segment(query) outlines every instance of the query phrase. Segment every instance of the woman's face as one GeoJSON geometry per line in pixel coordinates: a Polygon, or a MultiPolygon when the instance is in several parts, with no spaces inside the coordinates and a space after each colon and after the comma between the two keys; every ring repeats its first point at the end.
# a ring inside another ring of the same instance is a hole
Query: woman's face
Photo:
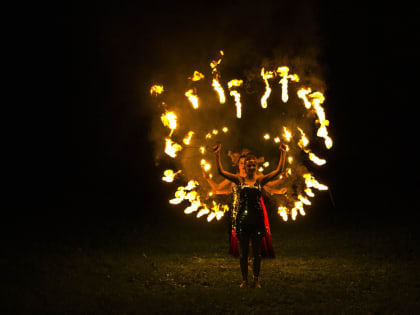
{"type": "Polygon", "coordinates": [[[255,173],[257,169],[257,165],[256,160],[252,159],[245,161],[245,169],[247,174],[251,174],[251,175],[255,173]]]}

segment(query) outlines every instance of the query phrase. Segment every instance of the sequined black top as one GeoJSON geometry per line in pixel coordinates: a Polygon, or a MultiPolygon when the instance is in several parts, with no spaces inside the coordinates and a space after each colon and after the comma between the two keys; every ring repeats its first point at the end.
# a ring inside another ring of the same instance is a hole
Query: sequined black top
{"type": "Polygon", "coordinates": [[[238,203],[236,219],[236,233],[240,236],[245,233],[248,234],[256,234],[264,236],[265,230],[264,219],[264,215],[261,203],[261,185],[257,182],[252,185],[249,185],[244,182],[244,180],[240,180],[242,181],[237,185],[237,194],[238,203]]]}

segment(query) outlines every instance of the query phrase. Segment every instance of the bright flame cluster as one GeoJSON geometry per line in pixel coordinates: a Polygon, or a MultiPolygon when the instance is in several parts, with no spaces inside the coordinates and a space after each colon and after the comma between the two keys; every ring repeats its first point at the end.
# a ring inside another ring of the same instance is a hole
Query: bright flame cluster
{"type": "MultiPolygon", "coordinates": [[[[229,209],[228,205],[218,203],[213,200],[207,202],[203,202],[197,190],[199,182],[191,178],[185,186],[179,186],[169,204],[189,203],[183,212],[187,214],[196,213],[197,217],[207,216],[207,220],[211,221],[215,218],[219,221],[229,209]]],[[[263,132],[263,141],[272,141],[277,145],[281,142],[285,143],[288,156],[286,172],[290,175],[294,173],[293,168],[294,158],[291,154],[292,149],[299,148],[315,166],[321,166],[326,164],[326,160],[318,156],[309,148],[310,142],[303,129],[299,126],[291,128],[287,126],[282,126],[280,134],[272,135],[263,132]]],[[[312,174],[308,172],[299,177],[305,184],[303,191],[288,195],[286,193],[287,205],[278,205],[278,213],[285,222],[290,216],[293,221],[300,215],[306,215],[304,207],[312,204],[309,198],[315,197],[313,189],[321,191],[329,189],[326,185],[319,183],[312,174]]],[[[330,149],[334,143],[326,130],[330,123],[326,118],[325,111],[322,105],[326,99],[320,91],[313,91],[308,87],[301,87],[297,92],[297,98],[301,100],[305,108],[311,113],[318,128],[316,135],[324,140],[325,148],[330,149]]],[[[288,88],[291,81],[297,83],[301,80],[297,74],[291,74],[288,66],[281,66],[274,70],[261,69],[260,75],[265,85],[265,90],[260,102],[263,109],[268,108],[269,98],[272,91],[269,80],[277,79],[281,88],[282,102],[287,103],[289,99],[288,88]]],[[[209,129],[206,134],[201,137],[192,130],[183,135],[177,135],[177,139],[185,146],[198,151],[200,155],[200,167],[204,172],[209,173],[212,165],[203,158],[207,148],[203,143],[215,137],[219,137],[229,132],[227,125],[217,129],[209,129]],[[196,147],[191,146],[192,141],[196,143],[196,147]]],[[[164,151],[168,157],[175,159],[184,147],[173,138],[178,125],[178,117],[174,110],[165,110],[161,117],[162,125],[169,129],[169,133],[164,139],[165,146],[164,151]]],[[[226,101],[225,91],[221,82],[218,67],[221,63],[225,52],[221,51],[218,59],[211,61],[210,65],[211,71],[211,85],[216,93],[218,100],[223,105],[226,101]]],[[[240,79],[233,79],[227,82],[227,88],[234,101],[236,118],[241,119],[243,115],[240,90],[244,82],[240,79]]],[[[200,102],[197,92],[197,88],[193,87],[186,90],[184,94],[194,110],[199,110],[200,102]]],[[[170,169],[164,171],[162,180],[171,184],[181,177],[181,170],[175,172],[170,169]]],[[[150,90],[151,96],[160,97],[165,90],[162,85],[153,85],[150,90]]],[[[193,75],[187,78],[193,83],[202,80],[206,77],[198,71],[194,71],[193,75]]],[[[265,168],[269,167],[269,161],[260,165],[258,171],[263,172],[265,168]]],[[[211,196],[212,192],[207,195],[211,196]]]]}

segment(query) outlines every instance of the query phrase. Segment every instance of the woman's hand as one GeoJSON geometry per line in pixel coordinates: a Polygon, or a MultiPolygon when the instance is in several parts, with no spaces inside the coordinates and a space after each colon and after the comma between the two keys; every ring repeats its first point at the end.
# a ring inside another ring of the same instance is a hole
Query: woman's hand
{"type": "Polygon", "coordinates": [[[218,144],[213,147],[213,151],[217,156],[220,152],[221,148],[221,144],[218,144]]]}

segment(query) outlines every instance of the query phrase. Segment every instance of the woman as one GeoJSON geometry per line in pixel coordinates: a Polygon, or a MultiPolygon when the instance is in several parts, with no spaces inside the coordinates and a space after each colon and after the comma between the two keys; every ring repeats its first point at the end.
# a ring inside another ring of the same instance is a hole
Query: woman
{"type": "Polygon", "coordinates": [[[214,149],[216,160],[216,164],[219,174],[238,186],[238,211],[236,219],[235,228],[239,243],[240,265],[242,276],[242,282],[240,286],[244,287],[248,285],[248,266],[249,240],[252,244],[253,258],[253,271],[254,275],[253,282],[253,287],[261,288],[259,280],[259,276],[261,261],[261,244],[262,238],[266,233],[263,208],[261,202],[261,193],[262,187],[279,175],[284,165],[286,148],[283,144],[280,146],[281,154],[277,168],[273,171],[265,175],[261,174],[257,174],[257,159],[254,154],[249,154],[244,158],[246,175],[245,177],[225,171],[221,165],[220,156],[221,145],[219,144],[214,149]]]}
{"type": "MultiPolygon", "coordinates": [[[[230,181],[226,179],[219,183],[215,183],[203,169],[203,176],[207,181],[215,194],[229,194],[234,193],[232,197],[232,204],[230,208],[229,215],[227,218],[229,242],[229,254],[235,257],[239,257],[238,242],[236,235],[236,216],[238,208],[238,191],[237,186],[230,181]]],[[[261,198],[261,204],[263,209],[265,226],[266,232],[262,239],[261,250],[262,257],[274,258],[275,256],[272,244],[270,227],[266,208],[262,196],[261,198]]],[[[245,161],[246,153],[250,152],[247,150],[243,150],[242,154],[236,153],[233,154],[229,152],[229,155],[232,159],[232,163],[234,167],[238,167],[240,177],[246,177],[245,166],[245,161]]],[[[266,184],[263,189],[270,194],[285,194],[285,188],[279,188],[279,185],[282,184],[283,180],[275,180],[266,184]]],[[[288,177],[286,172],[284,178],[288,177]]],[[[282,168],[283,170],[284,165],[283,163],[282,168]]]]}

